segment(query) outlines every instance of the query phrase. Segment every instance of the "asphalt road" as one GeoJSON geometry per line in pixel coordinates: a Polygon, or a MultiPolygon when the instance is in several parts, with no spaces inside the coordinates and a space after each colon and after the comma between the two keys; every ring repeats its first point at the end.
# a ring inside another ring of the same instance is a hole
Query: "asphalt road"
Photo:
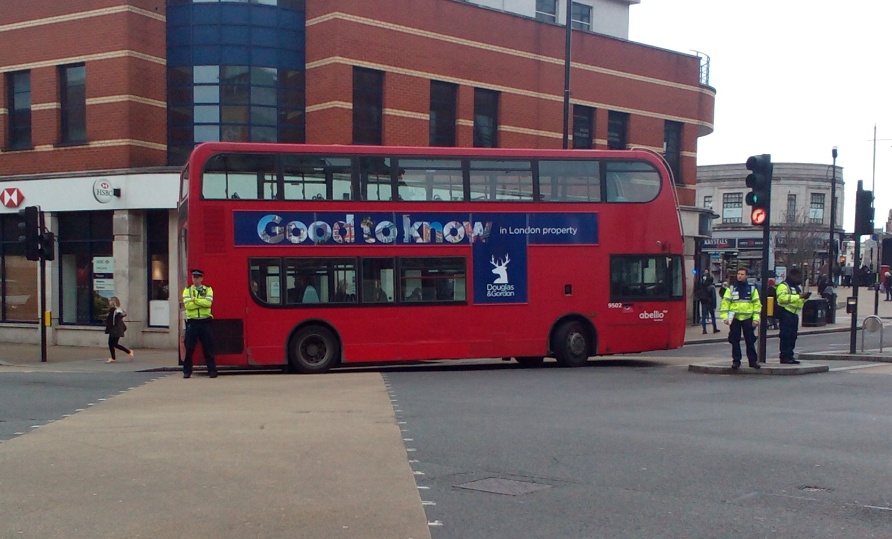
{"type": "MultiPolygon", "coordinates": [[[[892,394],[888,375],[872,374],[866,369],[797,377],[733,377],[690,374],[682,365],[616,358],[578,369],[523,369],[510,365],[398,370],[384,373],[402,427],[434,539],[465,538],[795,537],[810,538],[889,537],[892,526],[892,484],[889,480],[892,419],[892,394]]],[[[688,352],[710,354],[715,344],[687,347],[688,352]]]]}
{"type": "Polygon", "coordinates": [[[162,373],[71,373],[22,371],[22,372],[0,372],[0,442],[7,440],[101,402],[114,395],[134,388],[158,377],[162,373]]]}

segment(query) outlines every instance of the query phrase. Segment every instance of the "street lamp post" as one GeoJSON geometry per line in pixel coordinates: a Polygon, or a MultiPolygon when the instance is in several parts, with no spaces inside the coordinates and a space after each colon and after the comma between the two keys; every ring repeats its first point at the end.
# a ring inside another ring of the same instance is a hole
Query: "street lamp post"
{"type": "Polygon", "coordinates": [[[834,239],[834,235],[836,223],[836,208],[837,204],[836,197],[836,161],[838,154],[837,146],[832,147],[832,162],[831,205],[829,246],[828,249],[830,253],[828,269],[828,276],[834,285],[836,284],[835,278],[835,274],[833,270],[833,265],[837,256],[837,251],[834,239]]]}
{"type": "Polygon", "coordinates": [[[572,27],[571,23],[572,15],[572,0],[567,0],[566,13],[565,44],[564,73],[564,90],[563,113],[563,128],[562,145],[563,149],[568,149],[569,145],[569,127],[570,105],[570,86],[571,64],[571,45],[572,27]]]}

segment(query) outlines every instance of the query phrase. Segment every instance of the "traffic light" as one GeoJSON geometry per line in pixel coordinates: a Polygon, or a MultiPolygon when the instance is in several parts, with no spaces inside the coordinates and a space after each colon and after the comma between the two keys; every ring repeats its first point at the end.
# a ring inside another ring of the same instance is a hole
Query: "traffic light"
{"type": "Polygon", "coordinates": [[[773,167],[770,154],[763,154],[749,157],[746,162],[746,168],[752,172],[746,177],[746,184],[751,190],[746,196],[746,203],[752,207],[751,216],[752,225],[767,226],[771,223],[769,219],[770,211],[771,183],[773,172],[773,167]]]}
{"type": "Polygon", "coordinates": [[[839,259],[839,263],[841,266],[846,264],[846,256],[840,256],[839,259]]]}
{"type": "Polygon", "coordinates": [[[29,206],[19,211],[20,221],[18,224],[19,234],[18,242],[24,246],[25,255],[27,260],[36,261],[40,259],[39,246],[40,224],[40,212],[38,206],[29,206]]]}
{"type": "Polygon", "coordinates": [[[42,258],[47,261],[54,261],[54,244],[55,240],[53,232],[47,231],[39,234],[39,253],[42,258]]]}
{"type": "Polygon", "coordinates": [[[866,191],[862,189],[862,181],[859,180],[856,195],[855,226],[854,232],[856,236],[873,234],[874,230],[874,222],[873,191],[866,191]]]}

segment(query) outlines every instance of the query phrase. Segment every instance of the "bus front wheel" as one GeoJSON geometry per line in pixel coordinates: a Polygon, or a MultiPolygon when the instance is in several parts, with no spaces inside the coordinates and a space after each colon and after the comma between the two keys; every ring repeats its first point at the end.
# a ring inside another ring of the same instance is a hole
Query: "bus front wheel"
{"type": "Polygon", "coordinates": [[[567,367],[578,367],[586,364],[591,346],[591,338],[589,334],[581,323],[574,321],[568,321],[561,324],[555,331],[553,345],[552,347],[556,358],[561,365],[567,367]]]}
{"type": "Polygon", "coordinates": [[[299,330],[292,338],[289,346],[290,350],[289,358],[293,369],[300,373],[309,374],[326,372],[337,363],[339,354],[339,346],[336,336],[328,329],[321,326],[309,326],[299,330]]]}

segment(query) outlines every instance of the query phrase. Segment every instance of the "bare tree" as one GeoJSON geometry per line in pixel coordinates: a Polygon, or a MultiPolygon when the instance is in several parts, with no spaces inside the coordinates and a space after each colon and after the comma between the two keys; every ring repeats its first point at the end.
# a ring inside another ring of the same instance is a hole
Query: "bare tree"
{"type": "Polygon", "coordinates": [[[820,222],[813,222],[806,211],[801,211],[791,216],[786,213],[783,222],[776,227],[771,246],[775,255],[776,265],[790,267],[796,266],[808,271],[808,275],[813,278],[817,269],[824,264],[827,254],[827,236],[829,229],[820,222]]]}

